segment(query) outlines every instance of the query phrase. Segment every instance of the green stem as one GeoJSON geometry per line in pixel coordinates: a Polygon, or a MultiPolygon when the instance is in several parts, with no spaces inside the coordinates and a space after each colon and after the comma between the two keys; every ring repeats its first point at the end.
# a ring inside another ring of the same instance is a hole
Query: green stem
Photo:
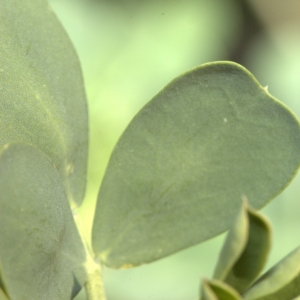
{"type": "Polygon", "coordinates": [[[106,300],[103,282],[102,275],[101,265],[94,259],[94,254],[89,244],[86,240],[83,230],[80,217],[75,209],[71,212],[73,212],[73,216],[80,236],[82,240],[86,255],[85,268],[87,275],[87,280],[85,284],[86,295],[88,300],[106,300]]]}

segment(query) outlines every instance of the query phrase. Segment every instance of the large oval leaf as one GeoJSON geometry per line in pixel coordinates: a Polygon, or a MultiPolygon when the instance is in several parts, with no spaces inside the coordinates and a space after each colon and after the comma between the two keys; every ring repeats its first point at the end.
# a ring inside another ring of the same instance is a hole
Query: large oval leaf
{"type": "Polygon", "coordinates": [[[0,287],[8,296],[12,300],[21,300],[36,299],[51,300],[55,299],[66,300],[72,299],[76,293],[80,290],[86,279],[86,272],[84,266],[86,259],[84,248],[80,238],[58,173],[52,165],[50,159],[41,152],[30,146],[19,144],[13,144],[9,146],[5,146],[0,155],[0,287]]]}
{"type": "Polygon", "coordinates": [[[210,238],[228,229],[239,208],[242,195],[247,196],[251,206],[257,209],[264,205],[284,188],[295,174],[299,166],[300,156],[300,132],[299,121],[287,108],[270,95],[266,89],[260,86],[251,73],[241,66],[230,62],[217,62],[203,65],[175,79],[139,112],[123,134],[113,152],[99,193],[93,231],[93,245],[104,263],[112,267],[133,266],[155,260],[210,238]]]}
{"type": "Polygon", "coordinates": [[[0,100],[0,146],[12,141],[22,141],[35,146],[47,154],[56,166],[64,182],[65,189],[71,203],[75,206],[80,204],[83,199],[85,190],[87,155],[87,107],[79,63],[74,50],[65,32],[45,0],[0,0],[0,7],[0,100]]]}

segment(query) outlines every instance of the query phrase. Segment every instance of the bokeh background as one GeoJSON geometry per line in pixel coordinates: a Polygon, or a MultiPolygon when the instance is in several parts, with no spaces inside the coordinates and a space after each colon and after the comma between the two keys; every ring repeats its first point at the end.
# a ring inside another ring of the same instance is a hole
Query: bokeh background
{"type": "MultiPolygon", "coordinates": [[[[193,67],[210,61],[223,60],[235,61],[247,67],[257,78],[263,86],[268,85],[269,92],[289,106],[300,117],[300,1],[244,0],[49,0],[50,4],[65,27],[78,53],[82,66],[90,114],[90,142],[88,184],[86,199],[80,210],[86,233],[89,238],[97,194],[111,151],[122,132],[139,109],[173,78],[193,67]]],[[[148,265],[128,270],[118,270],[104,269],[104,279],[108,300],[184,300],[197,299],[201,277],[211,277],[224,234],[207,242],[148,265]]],[[[263,210],[273,224],[274,231],[273,248],[268,266],[272,265],[298,245],[300,238],[300,178],[299,175],[284,192],[263,210]]],[[[85,295],[82,291],[76,299],[81,300],[85,299],[85,295]]]]}

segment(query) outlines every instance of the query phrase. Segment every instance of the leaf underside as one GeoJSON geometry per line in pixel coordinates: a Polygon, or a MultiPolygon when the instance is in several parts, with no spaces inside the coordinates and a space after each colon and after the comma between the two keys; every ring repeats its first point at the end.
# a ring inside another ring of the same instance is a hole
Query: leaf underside
{"type": "Polygon", "coordinates": [[[130,267],[153,261],[213,237],[228,229],[240,206],[241,198],[246,195],[251,206],[256,209],[260,208],[282,191],[291,180],[299,168],[300,154],[300,135],[299,122],[289,110],[266,91],[246,69],[237,64],[229,62],[217,62],[203,65],[176,78],[158,94],[138,113],[122,135],[113,152],[99,193],[93,229],[93,247],[105,265],[116,268],[130,267]]]}

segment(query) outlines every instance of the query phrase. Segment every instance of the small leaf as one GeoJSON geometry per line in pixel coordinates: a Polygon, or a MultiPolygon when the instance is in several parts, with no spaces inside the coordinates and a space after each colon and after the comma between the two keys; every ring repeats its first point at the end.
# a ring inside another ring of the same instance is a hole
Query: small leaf
{"type": "Polygon", "coordinates": [[[214,292],[206,280],[203,280],[202,283],[201,296],[200,300],[219,300],[214,292]]]}
{"type": "Polygon", "coordinates": [[[107,266],[117,268],[134,266],[153,261],[213,237],[228,229],[238,211],[242,195],[246,195],[250,201],[250,205],[256,209],[260,208],[282,191],[291,180],[299,168],[300,156],[300,131],[299,122],[289,110],[269,94],[255,79],[252,74],[240,65],[229,62],[217,62],[203,65],[175,79],[157,95],[138,113],[122,135],[113,152],[103,180],[98,199],[93,230],[93,248],[107,266]]]}
{"type": "Polygon", "coordinates": [[[226,284],[220,281],[216,280],[203,280],[202,283],[202,295],[201,300],[242,300],[239,294],[233,288],[226,284]]]}
{"type": "Polygon", "coordinates": [[[67,195],[72,206],[78,206],[82,202],[85,191],[87,156],[88,125],[87,108],[81,71],[77,56],[70,41],[61,25],[45,0],[0,0],[0,34],[1,38],[0,49],[0,126],[1,130],[0,141],[0,147],[12,141],[23,142],[33,145],[48,155],[56,166],[62,178],[67,195]]]}
{"type": "Polygon", "coordinates": [[[290,300],[300,295],[300,246],[292,252],[272,268],[260,278],[254,284],[244,295],[244,300],[290,300]]]}
{"type": "Polygon", "coordinates": [[[0,156],[0,263],[1,287],[12,300],[21,300],[36,299],[51,300],[55,299],[64,300],[69,300],[80,290],[86,279],[86,273],[83,265],[85,261],[85,252],[74,221],[68,202],[63,189],[59,175],[47,156],[30,146],[21,144],[11,144],[3,147],[0,156]]]}
{"type": "Polygon", "coordinates": [[[263,216],[249,207],[246,201],[244,200],[242,208],[235,223],[233,225],[228,234],[227,239],[222,250],[215,272],[214,277],[225,282],[236,289],[239,293],[243,293],[258,276],[263,269],[266,263],[271,246],[271,229],[268,221],[263,216]]]}

